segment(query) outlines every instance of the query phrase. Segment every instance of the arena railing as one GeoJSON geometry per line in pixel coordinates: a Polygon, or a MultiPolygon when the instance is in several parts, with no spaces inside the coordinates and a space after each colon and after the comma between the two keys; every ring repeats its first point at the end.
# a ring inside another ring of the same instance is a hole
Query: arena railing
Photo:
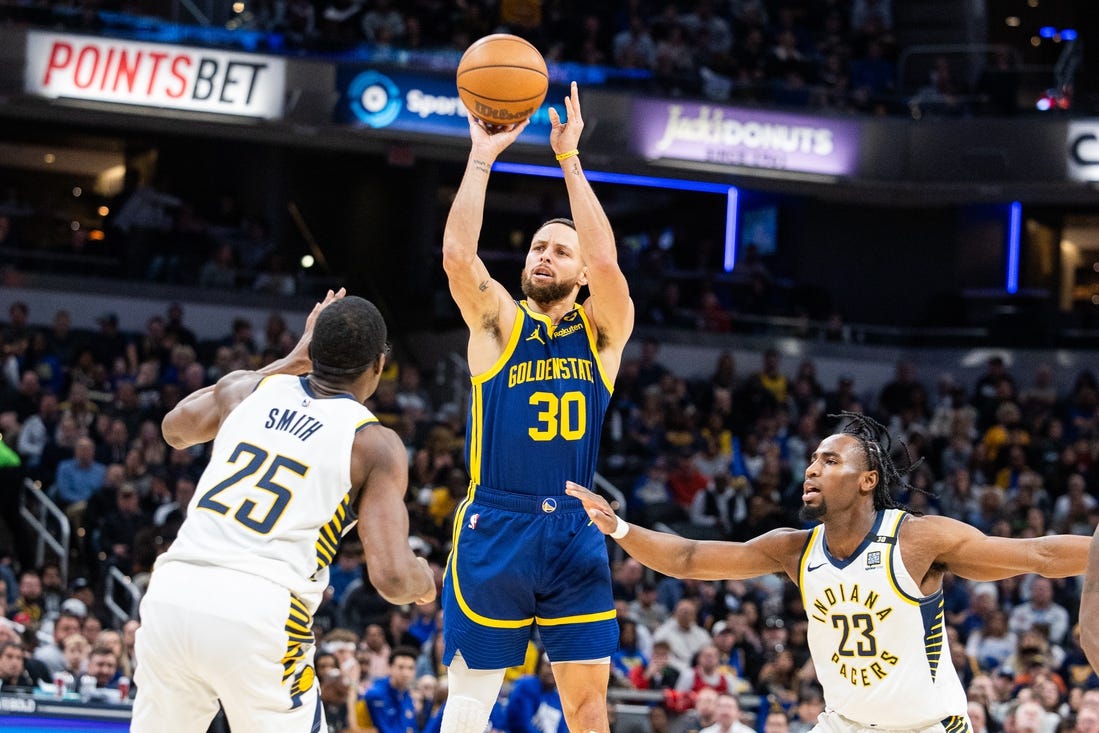
{"type": "Polygon", "coordinates": [[[107,569],[104,590],[104,604],[112,617],[112,626],[120,628],[125,622],[138,616],[138,610],[142,594],[129,577],[116,567],[110,565],[107,569]],[[128,599],[128,609],[119,603],[116,597],[120,590],[128,599]]]}
{"type": "Polygon", "coordinates": [[[39,482],[26,479],[24,483],[26,498],[20,506],[20,513],[27,526],[36,533],[35,564],[40,567],[45,561],[45,552],[47,547],[56,554],[62,585],[67,586],[68,580],[71,534],[71,527],[67,516],[43,491],[39,482]],[[51,521],[57,526],[56,537],[50,527],[51,521]],[[32,499],[36,503],[33,509],[27,499],[32,499]]]}

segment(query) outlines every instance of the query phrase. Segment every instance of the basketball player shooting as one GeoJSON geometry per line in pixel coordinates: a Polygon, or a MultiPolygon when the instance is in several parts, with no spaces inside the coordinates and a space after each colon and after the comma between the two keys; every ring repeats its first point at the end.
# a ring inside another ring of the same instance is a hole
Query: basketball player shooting
{"type": "Polygon", "coordinates": [[[893,499],[899,491],[912,490],[890,456],[890,441],[886,428],[861,414],[843,413],[849,425],[821,442],[805,472],[801,518],[821,523],[809,530],[777,529],[746,542],[694,541],[637,527],[618,518],[604,499],[573,483],[567,493],[581,500],[595,525],[614,538],[630,556],[663,574],[707,580],[746,579],[783,571],[800,589],[809,624],[808,641],[817,675],[824,689],[826,709],[819,717],[813,733],[855,733],[870,730],[934,733],[971,733],[966,696],[945,643],[942,578],[946,570],[969,580],[996,580],[1025,573],[1064,578],[1084,571],[1089,539],[1081,536],[1055,535],[1023,539],[988,537],[974,527],[944,516],[913,516],[893,499]]]}
{"type": "Polygon", "coordinates": [[[441,726],[442,733],[483,733],[507,668],[523,662],[532,624],[537,623],[559,690],[568,730],[609,732],[606,705],[610,655],[616,650],[618,630],[604,537],[588,520],[579,501],[564,494],[566,480],[594,476],[602,423],[635,314],[625,277],[618,266],[613,233],[601,205],[585,177],[578,148],[583,123],[576,83],[564,101],[566,118],[551,110],[551,147],[563,170],[573,219],[552,219],[535,230],[520,281],[524,299],[517,301],[489,273],[477,250],[492,162],[525,130],[527,122],[492,135],[470,116],[471,153],[443,233],[443,261],[452,295],[470,332],[467,353],[472,385],[466,449],[471,485],[456,514],[453,548],[444,582],[444,662],[449,665],[449,692],[441,726]],[[591,293],[581,306],[576,297],[585,284],[591,293]]]}

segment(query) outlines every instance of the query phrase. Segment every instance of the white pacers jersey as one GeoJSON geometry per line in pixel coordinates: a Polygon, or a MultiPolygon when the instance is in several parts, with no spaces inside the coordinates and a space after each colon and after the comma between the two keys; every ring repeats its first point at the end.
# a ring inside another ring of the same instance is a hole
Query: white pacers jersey
{"type": "Polygon", "coordinates": [[[969,729],[966,696],[951,661],[944,634],[943,595],[941,589],[925,598],[903,565],[898,539],[899,528],[907,513],[892,508],[878,512],[875,524],[858,549],[846,560],[835,559],[827,550],[823,524],[812,529],[799,565],[799,584],[808,620],[808,642],[827,707],[847,719],[863,726],[893,729],[919,729],[940,722],[948,733],[969,729]]]}
{"type": "Polygon", "coordinates": [[[378,419],[350,395],[318,399],[304,377],[282,375],[266,377],[225,419],[215,439],[210,460],[200,479],[177,539],[156,564],[176,562],[223,567],[260,576],[288,589],[312,616],[328,583],[328,567],[336,554],[340,536],[354,524],[349,463],[356,431],[378,419]]]}

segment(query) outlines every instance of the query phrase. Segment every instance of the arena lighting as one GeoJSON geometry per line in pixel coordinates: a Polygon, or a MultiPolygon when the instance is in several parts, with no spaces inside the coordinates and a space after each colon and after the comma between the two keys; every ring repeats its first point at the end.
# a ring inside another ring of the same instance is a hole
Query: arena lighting
{"type": "Polygon", "coordinates": [[[1006,285],[1006,291],[1010,294],[1016,294],[1018,290],[1019,268],[1021,237],[1021,222],[1022,206],[1020,202],[1016,201],[1009,204],[1008,241],[1006,285]]]}
{"type": "MultiPolygon", "coordinates": [[[[586,170],[585,175],[590,182],[613,183],[615,184],[719,194],[724,194],[727,198],[724,257],[723,262],[724,270],[729,273],[734,269],[736,260],[736,242],[739,192],[737,188],[726,184],[600,171],[586,170]]],[[[504,162],[496,162],[492,169],[505,173],[563,178],[563,172],[560,167],[504,162]]]]}

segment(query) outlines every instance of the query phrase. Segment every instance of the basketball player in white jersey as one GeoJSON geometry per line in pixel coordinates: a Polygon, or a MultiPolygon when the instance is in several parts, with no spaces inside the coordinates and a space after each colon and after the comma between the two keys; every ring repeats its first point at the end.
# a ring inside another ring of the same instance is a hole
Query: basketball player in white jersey
{"type": "Polygon", "coordinates": [[[988,537],[970,525],[942,516],[916,516],[905,511],[892,496],[907,484],[889,454],[890,442],[886,428],[862,415],[844,413],[850,424],[821,442],[805,472],[801,518],[822,522],[810,530],[778,529],[745,542],[694,541],[629,525],[617,517],[604,499],[571,482],[566,492],[582,500],[593,522],[638,561],[666,575],[708,580],[743,579],[784,571],[800,588],[809,623],[809,644],[817,675],[824,689],[826,707],[814,729],[815,733],[856,733],[867,729],[935,733],[970,733],[966,696],[953,667],[944,638],[942,575],[948,570],[964,578],[989,581],[1031,572],[1050,577],[1074,576],[1085,570],[1088,537],[1059,535],[1027,539],[988,537]]]}
{"type": "Polygon", "coordinates": [[[1091,539],[1088,562],[1081,594],[1080,613],[1081,646],[1089,662],[1094,669],[1099,669],[1099,528],[1097,528],[1091,539]]]}
{"type": "Polygon", "coordinates": [[[142,625],[137,634],[136,696],[132,728],[133,733],[205,733],[221,702],[233,733],[287,732],[310,733],[325,727],[313,668],[312,616],[328,583],[328,569],[343,533],[357,522],[371,581],[385,599],[396,604],[433,601],[436,591],[432,571],[408,548],[408,515],[403,501],[407,480],[407,455],[401,440],[362,404],[378,385],[387,352],[385,323],[376,307],[361,298],[343,296],[343,290],[316,306],[299,343],[288,357],[260,371],[236,371],[186,398],[164,418],[162,431],[172,447],[183,448],[214,439],[212,452],[176,541],[158,560],[141,607],[142,625]]]}

